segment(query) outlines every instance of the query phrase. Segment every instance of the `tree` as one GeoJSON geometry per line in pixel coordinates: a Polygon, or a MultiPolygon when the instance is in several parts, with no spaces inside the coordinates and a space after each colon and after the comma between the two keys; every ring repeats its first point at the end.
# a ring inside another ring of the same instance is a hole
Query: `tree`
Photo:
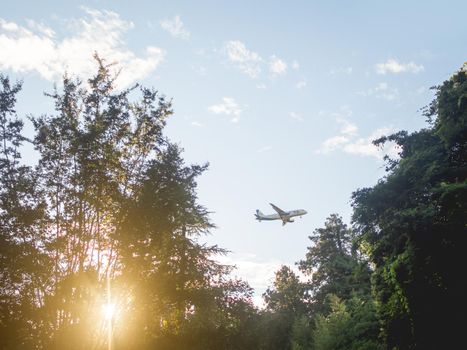
{"type": "MultiPolygon", "coordinates": [[[[179,341],[188,336],[187,330],[192,333],[201,333],[212,332],[227,323],[222,313],[234,303],[243,301],[242,295],[251,295],[249,287],[241,283],[225,282],[225,276],[232,268],[221,265],[212,260],[212,256],[226,252],[216,246],[207,246],[199,244],[196,239],[199,234],[207,232],[213,225],[209,222],[207,210],[196,202],[196,179],[208,166],[185,166],[178,146],[170,144],[150,163],[135,197],[127,205],[126,214],[121,227],[118,231],[119,253],[123,267],[121,279],[126,283],[126,289],[138,291],[138,299],[129,306],[133,309],[134,320],[131,324],[146,332],[140,338],[151,339],[171,338],[170,347],[174,347],[175,336],[179,341]],[[239,300],[232,297],[236,293],[239,300]]],[[[194,347],[193,334],[189,334],[191,341],[184,346],[194,347]]],[[[213,341],[213,333],[209,338],[213,341]]]]}
{"type": "Polygon", "coordinates": [[[171,103],[152,89],[133,87],[122,91],[115,88],[115,77],[110,74],[110,65],[96,55],[97,74],[86,82],[64,76],[62,89],[47,95],[55,101],[54,114],[30,118],[36,131],[33,143],[40,157],[36,168],[20,165],[20,147],[25,138],[21,135],[22,121],[16,117],[14,107],[20,84],[10,85],[8,78],[1,77],[0,104],[0,280],[0,348],[69,349],[107,348],[111,342],[119,348],[144,349],[148,348],[193,349],[242,348],[235,339],[256,312],[251,303],[251,288],[243,281],[230,280],[227,274],[233,268],[215,262],[214,255],[227,253],[224,249],[199,243],[199,235],[208,233],[212,226],[207,209],[198,203],[196,192],[196,179],[207,169],[207,165],[184,165],[181,147],[170,142],[163,134],[166,119],[172,114],[171,103]]]}
{"type": "Polygon", "coordinates": [[[292,327],[291,340],[291,350],[305,350],[312,349],[313,343],[312,331],[312,327],[310,323],[310,318],[304,315],[302,317],[296,318],[294,322],[292,327]]]}
{"type": "Polygon", "coordinates": [[[273,283],[273,287],[267,289],[263,296],[266,303],[266,308],[271,311],[284,313],[297,314],[301,314],[306,313],[307,309],[306,303],[304,302],[306,295],[306,289],[299,279],[299,277],[292,271],[290,267],[284,265],[275,273],[275,280],[273,283]]]}
{"type": "Polygon", "coordinates": [[[370,293],[370,269],[364,252],[364,247],[338,215],[333,213],[326,221],[324,227],[316,229],[310,237],[312,244],[307,250],[305,258],[298,263],[300,270],[311,279],[305,285],[309,294],[309,303],[311,311],[308,317],[297,320],[294,326],[292,336],[292,344],[295,349],[376,349],[383,347],[378,339],[379,327],[373,300],[370,293]]]}
{"type": "Polygon", "coordinates": [[[305,259],[297,263],[300,269],[310,280],[302,283],[289,267],[284,266],[277,272],[273,287],[268,289],[264,295],[267,312],[263,314],[263,321],[269,331],[262,342],[264,349],[290,349],[294,350],[317,349],[361,349],[382,348],[378,338],[379,325],[370,291],[370,270],[360,241],[356,240],[353,231],[344,224],[341,217],[334,213],[325,221],[325,227],[316,229],[310,237],[312,244],[307,250],[305,259]]]}
{"type": "Polygon", "coordinates": [[[401,147],[400,160],[388,160],[388,174],[375,187],[357,190],[353,195],[354,216],[353,220],[359,236],[368,243],[371,260],[376,268],[373,277],[375,294],[380,306],[379,311],[384,322],[384,334],[390,348],[405,349],[453,348],[464,342],[459,320],[465,319],[465,296],[467,291],[463,278],[463,251],[467,242],[465,231],[467,224],[467,89],[466,65],[436,89],[436,99],[424,110],[430,124],[426,129],[410,134],[402,132],[376,140],[375,144],[393,141],[401,147]]]}
{"type": "Polygon", "coordinates": [[[336,214],[332,214],[325,222],[325,227],[316,229],[313,234],[309,238],[312,244],[308,249],[305,258],[298,263],[300,270],[311,278],[309,285],[311,291],[313,303],[312,302],[314,312],[325,313],[330,310],[326,310],[326,299],[328,294],[333,294],[345,300],[350,299],[353,294],[368,295],[370,288],[370,271],[367,262],[360,258],[354,237],[353,231],[344,224],[341,217],[336,214]]]}
{"type": "Polygon", "coordinates": [[[331,311],[328,316],[318,315],[315,322],[315,329],[313,333],[313,341],[314,349],[319,350],[343,349],[345,344],[344,336],[343,332],[349,323],[350,315],[345,304],[336,296],[330,293],[329,298],[329,302],[331,311]]]}
{"type": "Polygon", "coordinates": [[[30,118],[37,133],[33,141],[39,156],[39,163],[35,173],[40,180],[38,185],[46,205],[45,212],[50,221],[43,229],[42,234],[48,242],[44,250],[53,263],[47,267],[52,275],[45,287],[43,306],[38,312],[40,321],[44,326],[41,339],[47,339],[48,347],[63,347],[62,342],[74,337],[86,339],[89,343],[76,346],[96,346],[102,343],[102,330],[93,325],[103,322],[100,315],[95,312],[105,301],[109,293],[106,289],[107,280],[111,280],[122,270],[118,249],[117,230],[121,223],[127,201],[132,197],[149,163],[149,159],[154,158],[165,141],[162,132],[167,117],[172,114],[170,103],[154,91],[146,88],[139,89],[141,97],[135,102],[130,101],[130,94],[136,93],[137,86],[121,91],[115,90],[115,78],[110,73],[110,65],[96,55],[97,73],[85,85],[79,80],[64,76],[62,90],[47,95],[55,101],[55,114],[30,118]]]}
{"type": "Polygon", "coordinates": [[[371,300],[364,300],[355,296],[346,302],[334,295],[329,293],[327,301],[331,310],[329,314],[325,316],[320,314],[315,318],[315,327],[312,334],[313,344],[313,350],[382,350],[384,347],[377,339],[379,325],[376,315],[374,304],[371,300]]]}
{"type": "Polygon", "coordinates": [[[44,211],[45,206],[37,185],[37,176],[30,167],[21,164],[21,155],[19,151],[22,144],[26,140],[21,133],[24,124],[16,115],[15,109],[16,95],[21,89],[21,83],[11,84],[8,78],[0,75],[0,234],[0,348],[7,348],[14,347],[31,348],[34,344],[36,331],[34,309],[43,305],[45,290],[49,275],[47,268],[49,260],[44,250],[46,239],[41,231],[47,223],[47,217],[44,211]]]}
{"type": "Polygon", "coordinates": [[[263,295],[266,305],[267,312],[263,315],[267,331],[267,335],[263,340],[262,348],[267,349],[290,349],[292,345],[291,340],[294,322],[298,319],[307,314],[308,309],[306,295],[307,290],[304,284],[300,281],[298,276],[292,271],[290,267],[283,265],[276,273],[274,282],[272,288],[268,288],[263,295]]]}

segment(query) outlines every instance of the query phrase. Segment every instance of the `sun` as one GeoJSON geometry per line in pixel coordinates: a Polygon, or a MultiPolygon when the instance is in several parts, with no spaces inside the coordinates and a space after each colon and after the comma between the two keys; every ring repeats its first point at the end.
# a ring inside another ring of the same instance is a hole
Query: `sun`
{"type": "Polygon", "coordinates": [[[109,303],[102,305],[102,312],[105,320],[110,321],[108,320],[112,320],[115,315],[116,308],[114,304],[110,303],[109,303]]]}

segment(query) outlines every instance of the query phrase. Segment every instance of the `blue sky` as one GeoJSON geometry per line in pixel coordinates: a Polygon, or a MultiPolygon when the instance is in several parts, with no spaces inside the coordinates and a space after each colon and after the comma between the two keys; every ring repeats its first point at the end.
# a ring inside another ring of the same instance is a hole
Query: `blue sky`
{"type": "MultiPolygon", "coordinates": [[[[93,71],[92,52],[97,51],[110,61],[117,60],[123,70],[119,82],[123,88],[137,81],[147,86],[152,86],[173,99],[175,114],[169,122],[165,133],[184,147],[186,161],[198,163],[210,162],[210,170],[199,179],[199,201],[212,211],[212,220],[218,227],[205,239],[233,252],[222,260],[234,263],[239,267],[236,274],[247,279],[260,295],[271,282],[275,270],[282,264],[292,265],[305,255],[309,234],[322,225],[329,214],[337,212],[349,223],[351,213],[350,194],[358,188],[372,185],[385,174],[381,156],[397,151],[390,145],[380,152],[371,145],[371,139],[402,129],[413,131],[426,125],[419,109],[429,103],[433,96],[429,87],[440,83],[461,67],[467,56],[467,3],[463,1],[254,1],[164,1],[0,1],[0,71],[25,82],[18,103],[19,115],[52,113],[52,102],[43,97],[43,91],[50,91],[66,69],[85,78],[93,71]],[[253,215],[256,208],[270,213],[269,201],[285,209],[305,208],[310,214],[283,228],[279,222],[255,222],[253,215]]],[[[30,150],[25,159],[35,159],[30,150]]]]}

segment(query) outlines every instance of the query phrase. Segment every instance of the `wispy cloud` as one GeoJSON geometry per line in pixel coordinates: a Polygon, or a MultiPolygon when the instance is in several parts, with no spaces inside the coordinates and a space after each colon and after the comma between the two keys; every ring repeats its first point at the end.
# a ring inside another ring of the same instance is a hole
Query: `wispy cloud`
{"type": "Polygon", "coordinates": [[[300,65],[298,61],[297,60],[293,60],[291,65],[292,69],[297,70],[300,68],[300,65]]]}
{"type": "MultiPolygon", "coordinates": [[[[336,122],[339,118],[343,118],[343,119],[351,117],[353,113],[352,109],[347,105],[341,105],[338,111],[331,113],[331,117],[332,115],[335,119],[336,117],[336,122]]],[[[321,114],[325,114],[325,111],[320,111],[321,114]]]]}
{"type": "Polygon", "coordinates": [[[336,120],[341,126],[341,128],[340,132],[345,135],[356,135],[358,130],[358,127],[354,124],[343,118],[338,117],[336,120]]]}
{"type": "Polygon", "coordinates": [[[198,67],[193,67],[194,72],[201,76],[205,76],[207,71],[207,68],[203,66],[196,66],[198,67]]]}
{"type": "Polygon", "coordinates": [[[127,48],[122,35],[135,26],[132,22],[121,19],[119,14],[111,11],[101,11],[83,8],[86,15],[82,18],[68,20],[72,31],[68,36],[58,39],[53,29],[43,24],[28,20],[28,28],[0,18],[0,45],[2,52],[0,56],[0,70],[10,70],[17,73],[36,72],[45,79],[52,81],[59,81],[65,70],[80,76],[90,76],[95,70],[95,63],[92,57],[94,52],[98,52],[100,56],[105,58],[110,62],[118,62],[115,71],[124,66],[117,80],[117,85],[122,88],[130,85],[136,81],[147,76],[155,70],[164,59],[165,53],[163,49],[152,46],[145,47],[145,57],[138,57],[134,52],[127,48]]]}
{"type": "Polygon", "coordinates": [[[342,146],[346,144],[350,141],[348,137],[342,135],[338,135],[327,139],[323,142],[321,146],[316,152],[316,153],[323,154],[327,154],[337,149],[342,148],[342,146]]]}
{"type": "Polygon", "coordinates": [[[199,122],[195,121],[194,121],[190,123],[192,124],[190,125],[197,127],[201,127],[204,125],[199,122]]]}
{"type": "Polygon", "coordinates": [[[303,282],[307,281],[308,277],[301,273],[296,265],[290,265],[282,261],[275,259],[262,260],[254,254],[250,254],[233,254],[226,256],[220,256],[217,260],[221,263],[235,266],[236,267],[231,273],[231,277],[239,278],[248,282],[250,286],[254,289],[256,293],[253,297],[254,304],[259,307],[264,307],[265,305],[262,295],[267,289],[273,285],[276,272],[284,265],[288,266],[299,278],[303,282]]]}
{"type": "Polygon", "coordinates": [[[183,23],[181,20],[179,15],[177,15],[172,19],[167,19],[160,21],[161,28],[168,32],[174,37],[182,39],[187,40],[190,38],[190,32],[185,28],[183,23]]]}
{"type": "Polygon", "coordinates": [[[300,122],[304,121],[304,120],[301,114],[294,112],[290,112],[289,114],[290,118],[294,119],[295,120],[300,122]]]}
{"type": "Polygon", "coordinates": [[[230,62],[231,62],[242,72],[252,78],[256,78],[261,71],[260,62],[261,64],[262,60],[261,56],[255,52],[248,50],[243,42],[237,40],[233,41],[228,41],[224,46],[224,50],[230,62]]]}
{"type": "Polygon", "coordinates": [[[385,144],[382,148],[375,146],[372,142],[377,139],[385,135],[389,135],[395,131],[391,128],[387,127],[383,127],[375,130],[371,134],[371,135],[365,138],[359,138],[351,142],[342,145],[342,150],[346,153],[364,156],[371,156],[380,159],[386,154],[395,159],[398,155],[399,149],[394,143],[390,142],[385,144]]]}
{"type": "Polygon", "coordinates": [[[272,73],[276,76],[285,74],[287,70],[287,63],[283,60],[279,58],[274,55],[272,55],[270,59],[269,68],[272,73]]]}
{"type": "MultiPolygon", "coordinates": [[[[254,254],[232,254],[227,256],[220,256],[216,259],[221,263],[235,265],[236,269],[230,274],[235,277],[239,277],[246,281],[255,289],[262,292],[266,290],[266,288],[272,285],[275,277],[275,273],[279,270],[282,265],[289,265],[279,260],[261,260],[254,254]]],[[[289,266],[302,280],[305,280],[305,276],[298,270],[297,266],[289,266]]]]}
{"type": "Polygon", "coordinates": [[[426,86],[420,86],[417,90],[416,88],[416,93],[417,95],[421,95],[430,91],[426,86]]]}
{"type": "Polygon", "coordinates": [[[257,150],[257,153],[263,153],[271,150],[273,148],[270,146],[264,146],[257,150]]]}
{"type": "Polygon", "coordinates": [[[38,33],[40,33],[47,37],[53,38],[55,35],[55,31],[43,23],[39,23],[31,19],[27,19],[29,20],[26,20],[28,27],[32,30],[38,33]]]}
{"type": "Polygon", "coordinates": [[[351,67],[343,67],[339,68],[333,69],[329,71],[329,75],[334,76],[334,75],[343,74],[348,75],[352,74],[353,70],[353,68],[351,67]]]}
{"type": "MultiPolygon", "coordinates": [[[[289,67],[289,65],[284,59],[280,58],[275,55],[271,55],[269,59],[265,59],[258,53],[247,48],[243,42],[238,40],[232,40],[225,43],[221,51],[227,56],[228,61],[243,73],[254,79],[259,77],[263,71],[269,71],[272,77],[282,76],[286,74],[289,67]]],[[[292,61],[292,68],[296,70],[299,69],[299,65],[297,61],[292,61]]],[[[261,84],[257,86],[264,86],[261,84]]]]}
{"type": "Polygon", "coordinates": [[[383,147],[377,147],[372,142],[382,136],[391,134],[395,131],[390,127],[384,127],[374,130],[368,137],[359,137],[358,126],[346,119],[352,115],[351,109],[347,106],[342,106],[339,111],[330,115],[335,116],[337,124],[340,127],[339,134],[331,137],[323,141],[320,147],[314,152],[318,154],[328,154],[335,151],[341,151],[345,153],[363,156],[369,156],[382,159],[386,154],[393,158],[397,158],[399,150],[396,145],[391,142],[386,143],[383,147]]]}
{"type": "Polygon", "coordinates": [[[296,85],[297,90],[298,89],[302,89],[306,87],[307,85],[307,81],[304,79],[300,80],[296,85]]]}
{"type": "Polygon", "coordinates": [[[380,82],[376,87],[368,89],[369,90],[357,92],[359,93],[356,94],[363,96],[373,96],[390,101],[394,100],[399,97],[399,92],[397,88],[391,88],[387,83],[383,82],[380,82]]]}
{"type": "Polygon", "coordinates": [[[423,65],[419,65],[413,62],[405,63],[400,63],[394,59],[389,59],[385,62],[376,64],[375,68],[378,74],[382,74],[383,75],[387,73],[405,73],[403,72],[417,73],[421,72],[425,69],[423,65]]]}
{"type": "Polygon", "coordinates": [[[367,137],[358,137],[354,134],[343,134],[331,137],[325,140],[316,152],[319,154],[327,154],[339,150],[345,153],[363,156],[369,156],[382,159],[386,154],[393,158],[398,157],[399,148],[394,143],[390,142],[386,143],[383,147],[378,147],[373,144],[373,141],[385,135],[389,135],[395,131],[389,127],[384,127],[375,130],[367,137]]]}
{"type": "Polygon", "coordinates": [[[242,110],[238,103],[233,99],[235,98],[227,97],[223,97],[221,103],[213,105],[208,107],[208,111],[209,111],[215,114],[224,114],[230,116],[232,116],[231,121],[231,122],[236,123],[239,121],[239,117],[242,112],[242,110]]]}

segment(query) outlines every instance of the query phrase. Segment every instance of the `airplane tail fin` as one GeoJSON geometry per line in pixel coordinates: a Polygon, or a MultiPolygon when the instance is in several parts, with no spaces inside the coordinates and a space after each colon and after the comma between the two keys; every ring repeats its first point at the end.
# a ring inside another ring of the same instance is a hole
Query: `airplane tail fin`
{"type": "Polygon", "coordinates": [[[261,220],[259,219],[265,215],[261,212],[261,211],[257,209],[256,212],[255,217],[257,218],[255,219],[261,220]]]}

